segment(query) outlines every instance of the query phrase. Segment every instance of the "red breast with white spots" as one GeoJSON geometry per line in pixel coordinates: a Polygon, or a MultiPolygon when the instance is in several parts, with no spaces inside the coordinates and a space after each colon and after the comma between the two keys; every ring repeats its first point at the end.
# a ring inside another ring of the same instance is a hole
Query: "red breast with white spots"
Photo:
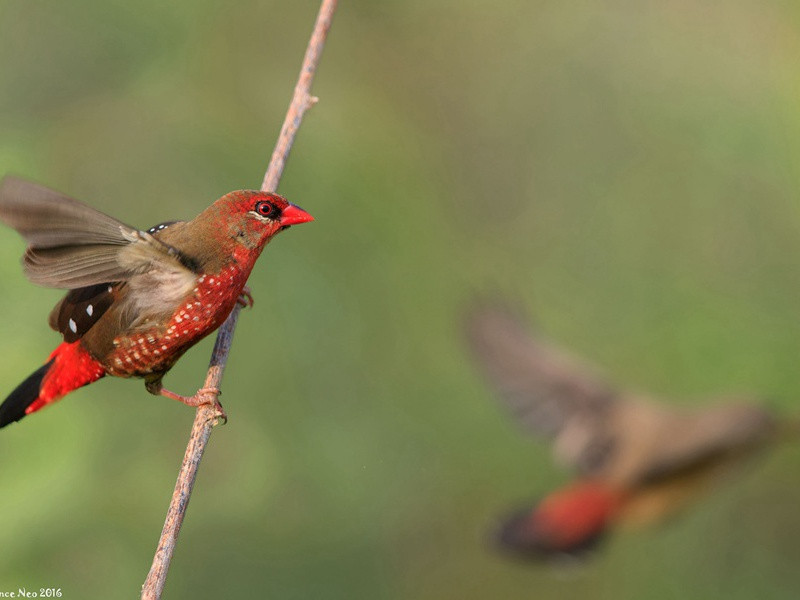
{"type": "Polygon", "coordinates": [[[143,376],[166,371],[177,361],[188,348],[220,326],[229,315],[241,294],[249,274],[234,264],[216,274],[205,274],[198,277],[197,284],[192,293],[176,310],[166,325],[137,330],[113,339],[114,349],[103,361],[104,366],[109,374],[122,377],[143,376]]]}

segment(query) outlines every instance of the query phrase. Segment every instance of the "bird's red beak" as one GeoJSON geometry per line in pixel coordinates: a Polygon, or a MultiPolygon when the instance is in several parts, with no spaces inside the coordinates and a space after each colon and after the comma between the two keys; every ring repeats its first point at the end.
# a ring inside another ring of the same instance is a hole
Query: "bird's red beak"
{"type": "Polygon", "coordinates": [[[283,209],[280,219],[280,224],[284,227],[286,227],[307,222],[314,221],[314,217],[296,205],[290,203],[287,207],[283,209]]]}

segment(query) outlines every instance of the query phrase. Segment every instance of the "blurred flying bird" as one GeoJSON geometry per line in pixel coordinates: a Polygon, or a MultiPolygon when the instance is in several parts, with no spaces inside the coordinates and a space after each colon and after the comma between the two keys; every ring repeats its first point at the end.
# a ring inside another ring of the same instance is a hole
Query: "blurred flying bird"
{"type": "Polygon", "coordinates": [[[572,483],[545,496],[537,505],[518,511],[506,519],[499,531],[500,546],[522,556],[533,558],[577,556],[594,547],[604,534],[619,523],[647,523],[660,520],[679,510],[733,466],[779,437],[784,428],[767,410],[751,399],[720,398],[718,402],[699,409],[680,409],[659,404],[643,396],[617,390],[596,374],[595,370],[575,360],[527,332],[521,320],[504,308],[485,306],[472,312],[467,323],[470,345],[487,378],[518,420],[533,434],[552,440],[554,456],[559,463],[574,469],[578,475],[572,483]]]}
{"type": "Polygon", "coordinates": [[[208,401],[209,395],[181,396],[162,388],[162,377],[191,346],[222,325],[238,301],[253,303],[245,284],[257,258],[270,240],[289,226],[314,220],[309,214],[277,195],[258,191],[237,191],[224,195],[191,221],[164,222],[145,231],[131,227],[84,204],[45,187],[9,176],[0,185],[0,220],[18,231],[29,244],[23,259],[25,275],[36,284],[70,290],[51,312],[48,324],[64,338],[45,363],[17,387],[0,406],[0,428],[13,422],[106,375],[144,378],[147,390],[194,406],[208,401]]]}

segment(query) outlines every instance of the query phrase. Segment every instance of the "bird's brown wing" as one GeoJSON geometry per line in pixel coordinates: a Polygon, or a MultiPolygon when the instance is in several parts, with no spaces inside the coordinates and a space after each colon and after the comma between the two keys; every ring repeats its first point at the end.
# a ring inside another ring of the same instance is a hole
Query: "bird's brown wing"
{"type": "Polygon", "coordinates": [[[139,274],[156,269],[192,275],[192,270],[179,252],[170,246],[161,242],[151,233],[139,231],[74,199],[40,185],[14,177],[5,177],[0,185],[0,220],[18,231],[29,244],[23,260],[25,273],[31,281],[43,286],[70,289],[86,288],[109,282],[126,281],[139,274]]]}
{"type": "Polygon", "coordinates": [[[13,177],[5,177],[0,185],[0,220],[17,230],[29,244],[23,260],[26,275],[35,283],[45,286],[72,289],[123,279],[125,269],[115,260],[120,249],[130,243],[126,236],[134,233],[134,229],[76,200],[37,184],[13,177]]]}
{"type": "Polygon", "coordinates": [[[108,309],[115,305],[114,330],[118,332],[140,325],[159,316],[171,314],[195,287],[197,278],[192,261],[174,248],[159,241],[151,233],[137,232],[132,236],[132,243],[120,250],[116,260],[124,269],[122,275],[125,280],[111,283],[103,283],[70,290],[51,312],[50,326],[63,334],[65,341],[71,342],[81,338],[98,322],[108,309]]]}
{"type": "Polygon", "coordinates": [[[58,192],[35,183],[7,175],[0,184],[0,218],[20,233],[32,247],[42,249],[79,245],[123,245],[127,243],[123,232],[135,231],[133,228],[80,202],[58,192]]]}
{"type": "Polygon", "coordinates": [[[481,307],[471,313],[468,319],[468,338],[473,351],[490,382],[518,420],[533,433],[555,439],[556,454],[566,462],[584,471],[592,471],[604,459],[610,450],[608,445],[614,441],[606,436],[605,423],[612,406],[618,401],[616,390],[591,369],[533,337],[519,319],[508,310],[496,307],[481,307]]]}
{"type": "MultiPolygon", "coordinates": [[[[128,267],[133,276],[127,282],[129,289],[120,312],[122,328],[138,327],[162,315],[169,315],[190,294],[196,285],[200,270],[200,266],[194,257],[188,256],[176,248],[157,239],[156,235],[145,232],[137,232],[139,240],[128,247],[121,253],[120,262],[128,267]]],[[[182,222],[177,222],[170,225],[172,232],[183,228],[186,224],[182,222]]]]}
{"type": "Polygon", "coordinates": [[[195,286],[197,266],[192,259],[158,238],[163,227],[146,232],[135,229],[76,200],[37,184],[13,177],[5,177],[0,185],[0,220],[16,229],[29,244],[23,260],[24,270],[30,280],[40,285],[71,290],[56,306],[50,316],[50,325],[62,333],[66,341],[75,341],[92,328],[114,302],[121,298],[125,300],[124,314],[144,318],[153,314],[170,310],[195,286]],[[125,294],[119,293],[124,282],[125,294]]]}
{"type": "Polygon", "coordinates": [[[51,312],[48,320],[50,327],[63,335],[64,341],[71,343],[83,337],[85,333],[95,325],[119,297],[119,286],[125,284],[101,284],[71,290],[58,302],[51,312]]]}

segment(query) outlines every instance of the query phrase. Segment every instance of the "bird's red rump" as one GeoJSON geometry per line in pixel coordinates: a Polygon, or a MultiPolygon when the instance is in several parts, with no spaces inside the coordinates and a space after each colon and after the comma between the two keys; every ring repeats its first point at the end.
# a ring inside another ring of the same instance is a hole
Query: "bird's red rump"
{"type": "Polygon", "coordinates": [[[567,549],[579,544],[584,540],[600,533],[620,508],[624,500],[624,494],[600,482],[592,481],[581,481],[546,496],[532,515],[530,525],[535,528],[538,536],[547,540],[548,544],[555,549],[567,549]]]}
{"type": "Polygon", "coordinates": [[[64,342],[58,346],[48,359],[54,362],[43,379],[38,398],[26,408],[25,414],[30,414],[55,401],[74,390],[97,380],[105,375],[105,371],[102,365],[92,357],[79,342],[70,343],[64,342]]]}

